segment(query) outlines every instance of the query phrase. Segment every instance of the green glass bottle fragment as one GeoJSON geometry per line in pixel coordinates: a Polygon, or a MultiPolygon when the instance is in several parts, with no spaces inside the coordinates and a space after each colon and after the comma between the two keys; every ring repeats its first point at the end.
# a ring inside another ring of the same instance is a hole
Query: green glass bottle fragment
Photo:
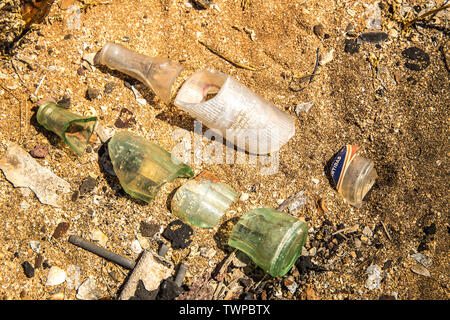
{"type": "Polygon", "coordinates": [[[274,277],[279,277],[285,275],[291,268],[300,255],[307,236],[307,223],[292,216],[275,210],[271,208],[258,208],[249,211],[242,216],[232,230],[228,243],[230,246],[240,250],[249,256],[255,264],[274,277]]]}
{"type": "Polygon", "coordinates": [[[88,143],[93,133],[97,119],[96,117],[83,117],[73,113],[53,102],[48,102],[40,106],[36,115],[38,123],[48,130],[53,132],[59,136],[66,143],[79,155],[82,155],[85,151],[88,143]]]}
{"type": "Polygon", "coordinates": [[[180,162],[175,159],[172,159],[171,154],[156,144],[152,143],[141,137],[132,134],[126,131],[122,131],[117,133],[113,136],[108,144],[109,153],[114,170],[124,190],[131,196],[149,203],[152,201],[163,184],[170,182],[179,177],[191,178],[194,174],[189,166],[180,162]]]}
{"type": "Polygon", "coordinates": [[[238,194],[228,185],[220,182],[212,173],[205,171],[194,179],[188,182],[179,188],[172,199],[171,206],[172,213],[185,222],[197,227],[204,228],[212,228],[217,225],[233,201],[237,198],[238,194]]]}

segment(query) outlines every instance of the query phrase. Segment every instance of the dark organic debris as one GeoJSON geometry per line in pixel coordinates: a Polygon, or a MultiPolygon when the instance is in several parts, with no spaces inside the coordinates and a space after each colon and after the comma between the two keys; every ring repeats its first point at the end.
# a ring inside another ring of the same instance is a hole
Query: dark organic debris
{"type": "Polygon", "coordinates": [[[156,299],[159,300],[172,300],[174,299],[184,292],[184,290],[176,284],[173,280],[169,279],[165,279],[162,283],[159,288],[159,292],[156,299]]]}
{"type": "Polygon", "coordinates": [[[436,232],[436,227],[435,223],[432,223],[428,226],[423,228],[423,232],[427,235],[434,235],[436,232]]]}
{"type": "Polygon", "coordinates": [[[129,300],[155,300],[159,290],[159,288],[156,289],[151,291],[146,290],[145,286],[142,280],[139,280],[137,285],[136,288],[134,295],[129,298],[129,300]]]}
{"type": "Polygon", "coordinates": [[[187,247],[192,241],[191,237],[193,234],[193,229],[188,225],[184,223],[180,220],[172,221],[163,232],[162,236],[171,242],[172,249],[183,249],[187,247]]]}
{"type": "Polygon", "coordinates": [[[29,278],[30,278],[34,277],[35,273],[34,267],[27,261],[26,261],[22,263],[22,265],[25,275],[29,278]]]}
{"type": "Polygon", "coordinates": [[[119,116],[117,120],[115,122],[115,126],[118,128],[129,128],[136,124],[136,121],[132,112],[126,108],[122,108],[119,114],[119,116]]]}
{"type": "Polygon", "coordinates": [[[374,43],[374,44],[382,42],[387,40],[388,38],[388,34],[384,32],[368,32],[360,35],[358,38],[365,42],[374,43]]]}
{"type": "Polygon", "coordinates": [[[211,277],[211,271],[206,271],[190,286],[188,291],[177,297],[176,300],[209,300],[213,296],[214,290],[208,283],[211,277]]]}
{"type": "Polygon", "coordinates": [[[68,230],[70,226],[71,225],[67,222],[62,222],[60,223],[59,223],[54,232],[52,237],[56,239],[57,239],[63,236],[68,230]]]}
{"type": "Polygon", "coordinates": [[[429,66],[430,64],[430,58],[428,54],[426,52],[419,48],[415,47],[411,47],[406,49],[402,52],[403,58],[404,56],[407,60],[405,63],[405,67],[411,70],[415,71],[419,71],[423,70],[429,66]]]}
{"type": "Polygon", "coordinates": [[[310,270],[315,271],[327,271],[328,269],[322,266],[314,264],[311,260],[311,256],[300,256],[298,260],[297,260],[295,264],[298,270],[301,274],[306,272],[310,270]]]}
{"type": "Polygon", "coordinates": [[[345,46],[344,51],[351,54],[358,53],[360,45],[358,44],[356,40],[350,39],[345,39],[345,46]]]}
{"type": "Polygon", "coordinates": [[[30,155],[35,158],[45,158],[45,157],[48,153],[47,148],[44,146],[37,146],[32,150],[30,151],[30,155]]]}

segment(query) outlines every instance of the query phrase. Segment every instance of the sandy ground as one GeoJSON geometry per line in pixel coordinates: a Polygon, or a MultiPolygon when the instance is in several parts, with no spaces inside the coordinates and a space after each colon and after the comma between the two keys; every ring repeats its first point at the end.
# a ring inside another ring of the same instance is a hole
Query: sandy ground
{"type": "MultiPolygon", "coordinates": [[[[449,271],[448,162],[449,90],[447,12],[442,12],[430,24],[442,27],[420,27],[412,30],[409,39],[394,29],[400,26],[382,9],[382,31],[389,34],[388,40],[379,44],[363,43],[354,55],[345,51],[346,27],[353,22],[357,33],[370,31],[366,24],[367,8],[373,1],[253,0],[244,11],[239,0],[215,0],[209,9],[200,10],[187,0],[112,0],[107,4],[94,6],[79,14],[72,10],[62,10],[55,4],[45,22],[27,34],[15,52],[15,59],[1,61],[0,116],[0,155],[5,153],[7,141],[14,141],[28,151],[37,146],[47,146],[49,155],[37,161],[71,184],[72,192],[66,195],[61,209],[41,204],[33,194],[14,187],[0,174],[0,298],[5,299],[76,299],[77,291],[64,285],[46,286],[48,268],[37,268],[33,278],[27,278],[22,267],[24,260],[34,264],[37,253],[30,248],[30,241],[40,241],[40,252],[47,264],[67,270],[69,265],[80,266],[82,282],[92,276],[103,298],[115,298],[128,271],[69,244],[67,235],[76,234],[88,239],[93,230],[100,229],[107,237],[106,248],[134,260],[138,255],[131,250],[131,241],[141,238],[139,228],[142,221],[160,224],[162,229],[177,218],[168,210],[167,199],[172,191],[187,180],[181,179],[166,185],[150,205],[135,201],[122,192],[117,180],[101,170],[98,160],[99,139],[92,144],[93,151],[78,157],[56,136],[39,126],[34,116],[36,104],[29,99],[42,79],[36,98],[71,98],[71,110],[78,114],[98,116],[101,124],[112,132],[120,130],[114,124],[122,108],[130,109],[137,123],[130,130],[171,151],[178,142],[171,139],[174,131],[182,127],[194,138],[192,119],[173,105],[164,103],[131,78],[104,68],[79,70],[83,55],[96,52],[108,41],[115,41],[148,56],[162,55],[183,64],[185,68],[175,86],[175,90],[195,71],[210,68],[227,73],[295,118],[297,132],[279,152],[279,171],[272,175],[260,175],[262,164],[191,164],[196,175],[206,168],[237,191],[249,194],[247,201],[236,201],[227,213],[222,225],[211,230],[195,228],[191,246],[181,250],[170,249],[167,258],[176,264],[183,260],[190,266],[185,282],[188,287],[206,271],[213,271],[231,250],[226,244],[227,234],[236,218],[252,208],[277,206],[290,195],[305,189],[308,202],[295,216],[307,220],[310,233],[304,254],[315,264],[327,266],[331,271],[298,270],[295,266],[283,279],[264,278],[255,297],[260,299],[376,299],[384,295],[405,299],[449,299],[449,271]],[[361,208],[353,208],[335,191],[328,174],[330,158],[346,144],[360,145],[364,156],[374,161],[379,178],[361,208]],[[430,57],[430,65],[420,72],[406,68],[402,51],[413,46],[423,49],[430,57]],[[299,93],[289,89],[290,75],[307,76],[315,69],[317,47],[322,58],[329,56],[331,61],[319,66],[312,82],[299,93]],[[427,266],[431,276],[418,275],[410,270],[417,262],[410,256],[418,251],[430,257],[433,263],[427,266]],[[372,290],[366,287],[367,267],[378,265],[382,270],[380,287],[372,290]],[[95,189],[74,201],[70,198],[89,174],[98,181],[95,189]],[[237,68],[201,45],[197,40],[202,40],[235,61],[256,67],[258,71],[237,68]],[[147,100],[147,105],[139,105],[125,81],[134,84],[147,100]],[[70,222],[69,231],[59,239],[51,238],[59,222],[70,222]],[[195,254],[194,247],[212,247],[217,253],[210,259],[195,254]],[[296,115],[295,105],[310,101],[315,102],[310,111],[296,115]],[[91,101],[85,98],[88,87],[100,90],[100,97],[91,101]],[[322,40],[312,30],[316,24],[323,24],[325,36],[322,40]],[[353,231],[337,239],[334,232],[353,226],[353,231]],[[286,277],[295,280],[296,290],[290,292],[286,286],[286,277]],[[115,84],[112,93],[103,92],[106,83],[115,84]],[[423,230],[434,224],[436,230],[427,235],[423,230]],[[320,210],[316,204],[321,198],[327,211],[320,210]],[[363,233],[365,226],[372,231],[363,233]]],[[[230,277],[247,277],[257,283],[263,275],[252,263],[244,268],[230,268],[230,277]]],[[[403,1],[404,6],[434,7],[435,1],[412,1],[403,1]]],[[[158,249],[155,239],[140,240],[152,250],[158,249]]],[[[238,298],[243,286],[225,298],[238,298]]]]}

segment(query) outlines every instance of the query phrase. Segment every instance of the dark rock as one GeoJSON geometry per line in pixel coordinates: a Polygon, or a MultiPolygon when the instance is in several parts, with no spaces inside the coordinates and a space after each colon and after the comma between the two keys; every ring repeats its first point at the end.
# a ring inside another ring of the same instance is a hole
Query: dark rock
{"type": "Polygon", "coordinates": [[[351,54],[358,53],[360,45],[355,41],[357,40],[347,39],[345,41],[345,46],[344,51],[351,54]]]}
{"type": "Polygon", "coordinates": [[[384,264],[382,268],[382,270],[386,270],[390,268],[392,264],[393,261],[391,260],[387,260],[384,264]]]}
{"type": "Polygon", "coordinates": [[[95,88],[89,87],[86,92],[86,98],[91,101],[98,98],[100,94],[100,92],[99,90],[95,88]]]}
{"type": "Polygon", "coordinates": [[[159,290],[159,288],[155,289],[156,290],[150,291],[146,290],[145,286],[142,280],[139,280],[136,288],[134,296],[130,297],[129,300],[155,300],[159,290]]]}
{"type": "Polygon", "coordinates": [[[193,229],[188,225],[184,223],[180,220],[172,221],[163,232],[162,236],[171,242],[172,249],[183,249],[187,247],[192,241],[191,237],[193,234],[193,229]]]}
{"type": "Polygon", "coordinates": [[[365,42],[374,43],[374,44],[382,42],[387,40],[388,38],[388,34],[384,32],[368,32],[360,35],[358,38],[365,42]]]}
{"type": "Polygon", "coordinates": [[[142,236],[147,237],[153,237],[160,229],[160,225],[156,224],[147,223],[145,222],[141,222],[140,227],[140,232],[142,236]]]}
{"type": "Polygon", "coordinates": [[[424,241],[422,241],[419,245],[417,249],[418,252],[421,252],[429,249],[429,248],[426,242],[424,241]]]}
{"type": "Polygon", "coordinates": [[[405,63],[405,67],[411,70],[415,71],[419,71],[423,70],[429,66],[430,64],[430,58],[428,54],[426,52],[419,48],[415,47],[411,47],[402,51],[402,56],[406,58],[407,60],[405,63]]]}
{"type": "Polygon", "coordinates": [[[52,236],[53,238],[57,239],[63,236],[68,230],[70,226],[71,225],[67,222],[62,222],[60,223],[59,223],[54,232],[52,236]]]}
{"type": "Polygon", "coordinates": [[[115,123],[115,126],[118,128],[129,128],[135,125],[136,123],[136,121],[132,112],[126,108],[122,108],[120,112],[119,116],[115,123]]]}
{"type": "Polygon", "coordinates": [[[72,34],[66,34],[68,35],[64,36],[64,40],[68,40],[72,38],[72,34]]]}
{"type": "Polygon", "coordinates": [[[90,192],[96,187],[97,183],[96,179],[92,178],[93,177],[87,176],[82,182],[79,189],[80,195],[83,195],[90,192]]]}
{"type": "Polygon", "coordinates": [[[173,280],[167,279],[163,281],[161,285],[160,284],[159,292],[156,299],[159,300],[172,300],[184,292],[184,290],[176,284],[173,280]]]}
{"type": "Polygon", "coordinates": [[[436,227],[435,223],[430,224],[428,227],[424,227],[423,229],[423,232],[427,235],[434,235],[436,232],[436,227]]]}
{"type": "Polygon", "coordinates": [[[43,269],[51,268],[51,265],[46,261],[44,261],[43,264],[43,269]]]}
{"type": "Polygon", "coordinates": [[[47,148],[43,146],[37,146],[32,150],[30,151],[30,155],[35,158],[45,158],[45,157],[48,153],[47,148]]]}
{"type": "Polygon", "coordinates": [[[27,261],[26,261],[22,263],[22,265],[25,275],[29,278],[30,278],[34,277],[35,273],[34,267],[27,261]]]}

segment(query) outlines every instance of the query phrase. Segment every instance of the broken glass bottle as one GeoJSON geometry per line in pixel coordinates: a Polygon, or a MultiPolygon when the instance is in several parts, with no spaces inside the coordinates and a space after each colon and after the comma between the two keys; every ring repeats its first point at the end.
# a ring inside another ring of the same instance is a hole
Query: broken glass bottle
{"type": "Polygon", "coordinates": [[[153,200],[162,185],[179,177],[191,178],[194,174],[189,166],[172,157],[171,154],[159,146],[139,136],[134,135],[126,131],[122,131],[117,133],[113,136],[108,144],[109,153],[114,170],[122,186],[127,193],[133,197],[149,203],[153,200]]]}
{"type": "Polygon", "coordinates": [[[166,103],[170,101],[172,85],[183,68],[181,65],[163,57],[150,57],[133,51],[121,45],[111,42],[107,42],[101,50],[96,55],[94,59],[95,64],[105,65],[111,69],[120,71],[140,81],[152,90],[159,97],[166,103]]]}
{"type": "Polygon", "coordinates": [[[204,228],[212,228],[218,224],[221,218],[238,195],[231,187],[226,184],[222,183],[211,173],[204,171],[199,176],[183,185],[178,189],[173,198],[171,204],[171,209],[174,214],[183,221],[197,227],[204,228]]]}
{"type": "Polygon", "coordinates": [[[274,277],[279,277],[285,275],[291,268],[300,255],[307,238],[307,223],[292,216],[275,210],[271,208],[258,208],[249,211],[242,216],[233,228],[227,244],[242,251],[250,257],[255,264],[274,277]]]}
{"type": "Polygon", "coordinates": [[[38,123],[48,130],[53,132],[63,139],[78,155],[82,155],[85,151],[88,143],[93,133],[97,121],[97,117],[83,117],[73,113],[53,102],[47,102],[40,106],[36,116],[38,123]]]}
{"type": "Polygon", "coordinates": [[[238,147],[254,154],[265,154],[278,151],[294,135],[295,125],[293,118],[243,85],[233,78],[221,72],[208,69],[197,72],[187,79],[180,89],[175,99],[174,104],[238,147]]]}

